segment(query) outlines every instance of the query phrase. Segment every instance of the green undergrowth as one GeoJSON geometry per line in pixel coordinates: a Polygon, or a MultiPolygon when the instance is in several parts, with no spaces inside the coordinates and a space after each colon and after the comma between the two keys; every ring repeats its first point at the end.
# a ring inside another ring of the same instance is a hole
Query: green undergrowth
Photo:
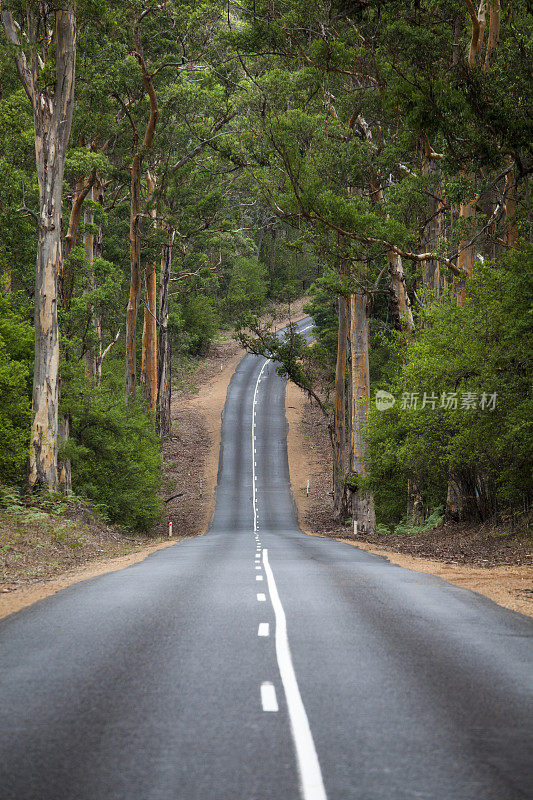
{"type": "Polygon", "coordinates": [[[100,511],[86,500],[75,495],[66,496],[59,493],[48,493],[24,494],[17,488],[0,486],[0,582],[12,588],[38,580],[48,579],[91,561],[125,555],[143,546],[157,542],[153,537],[127,535],[121,530],[109,527],[100,511]]]}
{"type": "Polygon", "coordinates": [[[405,518],[401,522],[394,526],[389,526],[381,524],[377,526],[378,533],[382,535],[415,536],[414,535],[426,533],[441,525],[444,519],[444,507],[440,506],[435,509],[432,512],[423,523],[417,525],[405,518]]]}

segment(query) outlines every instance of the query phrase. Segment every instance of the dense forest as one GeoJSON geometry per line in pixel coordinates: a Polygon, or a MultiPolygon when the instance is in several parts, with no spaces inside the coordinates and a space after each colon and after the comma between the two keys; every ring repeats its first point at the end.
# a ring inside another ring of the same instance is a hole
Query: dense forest
{"type": "Polygon", "coordinates": [[[148,3],[143,0],[28,2],[1,2],[0,81],[0,487],[5,492],[70,492],[93,501],[109,520],[133,529],[148,529],[160,515],[161,441],[171,434],[171,389],[190,360],[202,357],[221,330],[233,329],[250,350],[276,359],[282,372],[308,392],[322,411],[330,433],[335,515],[367,532],[401,523],[432,524],[443,516],[460,521],[528,517],[531,499],[532,413],[531,387],[533,282],[531,228],[533,18],[528,0],[388,0],[258,0],[148,3]],[[260,320],[266,305],[308,294],[316,334],[310,345],[292,326],[281,340],[260,320]]]}

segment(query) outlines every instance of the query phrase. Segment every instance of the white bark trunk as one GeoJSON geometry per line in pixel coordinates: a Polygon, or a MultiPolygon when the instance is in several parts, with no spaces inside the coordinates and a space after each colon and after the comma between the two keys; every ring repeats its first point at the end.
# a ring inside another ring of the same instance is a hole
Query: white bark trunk
{"type": "Polygon", "coordinates": [[[28,58],[21,48],[21,25],[16,23],[11,12],[2,10],[1,14],[2,22],[8,41],[18,49],[15,59],[19,77],[32,104],[34,120],[36,163],[40,205],[35,290],[35,363],[33,387],[33,418],[30,442],[29,486],[43,485],[55,490],[58,480],[57,452],[58,448],[59,364],[58,299],[58,277],[62,269],[62,244],[61,233],[62,189],[66,151],[72,123],[76,54],[76,29],[75,2],[69,2],[66,8],[55,12],[54,58],[55,78],[53,89],[40,82],[40,68],[37,56],[43,32],[47,30],[46,21],[39,17],[47,11],[41,5],[34,9],[29,6],[25,20],[27,26],[26,39],[33,48],[28,58]]]}
{"type": "MultiPolygon", "coordinates": [[[[350,459],[351,475],[366,477],[365,457],[366,445],[364,437],[364,427],[366,423],[370,393],[369,356],[369,317],[368,300],[364,292],[350,296],[350,343],[352,386],[351,394],[352,402],[351,417],[352,421],[350,459]]],[[[352,515],[357,524],[357,529],[360,534],[371,534],[376,528],[374,504],[372,492],[357,489],[352,494],[352,515]]]]}

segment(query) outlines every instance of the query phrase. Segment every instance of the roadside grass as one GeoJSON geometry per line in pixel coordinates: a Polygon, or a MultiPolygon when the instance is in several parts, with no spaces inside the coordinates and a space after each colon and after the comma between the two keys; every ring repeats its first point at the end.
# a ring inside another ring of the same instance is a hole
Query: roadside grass
{"type": "Polygon", "coordinates": [[[46,580],[92,561],[126,555],[148,545],[158,544],[158,538],[138,535],[134,537],[108,526],[96,509],[80,498],[58,494],[35,496],[23,496],[16,490],[0,487],[0,583],[5,588],[10,589],[39,580],[46,580]]]}
{"type": "Polygon", "coordinates": [[[424,522],[417,525],[405,518],[395,526],[379,525],[377,526],[379,534],[384,535],[409,536],[426,533],[442,525],[444,518],[444,508],[441,506],[434,509],[424,522]]]}

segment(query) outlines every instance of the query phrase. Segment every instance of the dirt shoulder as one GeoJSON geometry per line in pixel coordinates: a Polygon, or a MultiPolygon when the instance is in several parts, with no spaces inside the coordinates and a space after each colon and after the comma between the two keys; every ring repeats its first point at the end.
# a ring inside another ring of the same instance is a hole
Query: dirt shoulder
{"type": "Polygon", "coordinates": [[[10,591],[1,590],[0,599],[0,618],[4,617],[55,593],[75,583],[93,578],[99,575],[123,569],[145,559],[149,555],[157,550],[167,547],[175,543],[175,541],[154,543],[152,538],[152,544],[135,546],[129,554],[113,558],[103,556],[101,560],[88,562],[85,566],[64,572],[58,577],[43,581],[43,580],[21,586],[10,591]]]}
{"type": "Polygon", "coordinates": [[[335,538],[387,558],[390,562],[417,571],[435,575],[456,585],[479,593],[507,608],[533,617],[533,569],[529,544],[523,538],[500,531],[480,527],[444,526],[428,533],[411,536],[381,536],[370,541],[355,540],[347,535],[347,528],[336,523],[332,518],[331,471],[328,436],[321,412],[309,402],[302,391],[290,383],[287,392],[286,410],[289,424],[288,448],[291,485],[298,509],[298,518],[301,529],[310,534],[335,538]],[[310,484],[310,493],[307,497],[307,480],[310,484]]]}

